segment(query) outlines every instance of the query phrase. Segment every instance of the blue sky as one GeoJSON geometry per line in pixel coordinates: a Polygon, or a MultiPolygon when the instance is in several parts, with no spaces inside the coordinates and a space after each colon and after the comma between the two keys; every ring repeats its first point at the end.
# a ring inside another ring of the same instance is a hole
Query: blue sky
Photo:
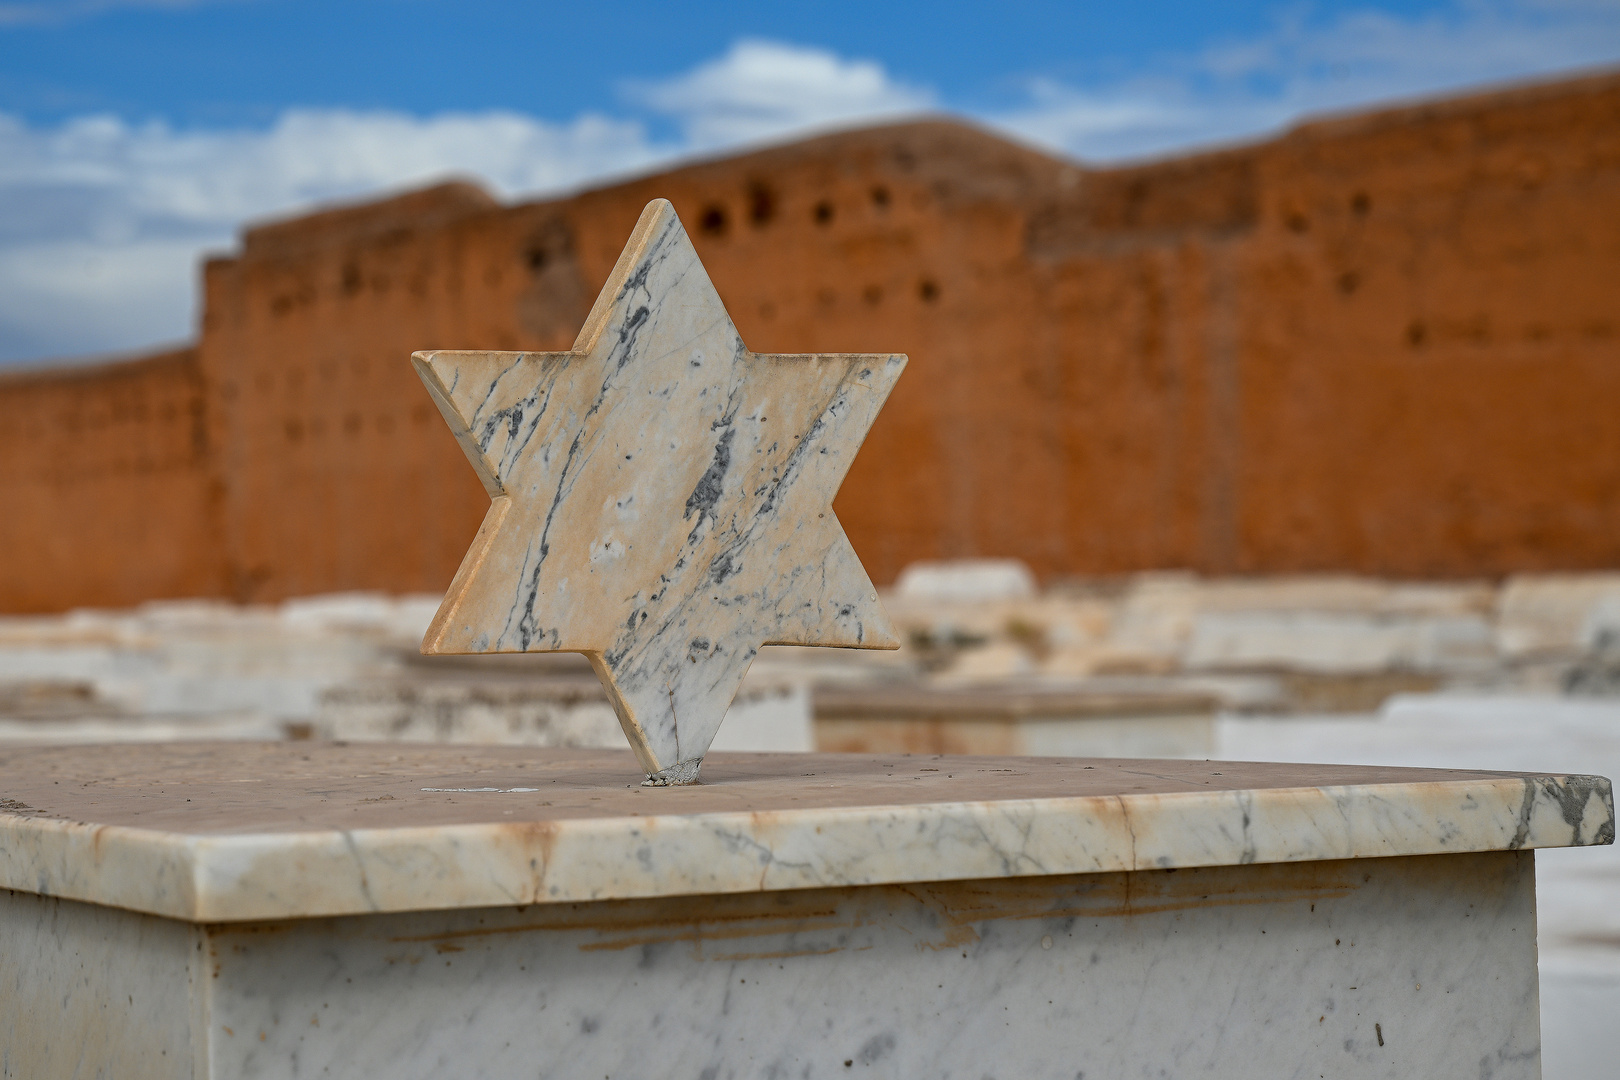
{"type": "Polygon", "coordinates": [[[508,199],[559,192],[681,159],[838,126],[929,112],[955,112],[1062,153],[1104,163],[1272,134],[1303,116],[1620,64],[1620,0],[1465,0],[1215,4],[1149,0],[1104,4],[554,4],[419,0],[0,0],[0,363],[136,349],[192,335],[197,257],[230,247],[242,222],[456,175],[474,176],[508,199]]]}

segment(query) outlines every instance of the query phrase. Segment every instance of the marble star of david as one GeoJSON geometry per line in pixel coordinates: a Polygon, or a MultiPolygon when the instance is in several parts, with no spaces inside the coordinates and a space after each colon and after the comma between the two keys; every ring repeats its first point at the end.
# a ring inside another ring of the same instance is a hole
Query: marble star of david
{"type": "Polygon", "coordinates": [[[569,353],[425,352],[412,360],[492,498],[492,505],[422,644],[425,654],[572,651],[588,656],[651,783],[695,783],[703,758],[752,660],[765,643],[896,649],[897,636],[830,506],[853,458],[907,360],[903,355],[769,355],[747,350],[669,202],[649,204],[569,353]]]}

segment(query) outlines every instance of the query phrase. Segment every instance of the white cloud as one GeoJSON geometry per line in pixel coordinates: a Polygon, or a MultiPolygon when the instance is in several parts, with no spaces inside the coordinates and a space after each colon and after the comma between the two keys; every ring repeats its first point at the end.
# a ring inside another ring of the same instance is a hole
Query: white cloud
{"type": "Polygon", "coordinates": [[[690,146],[701,148],[755,141],[802,131],[913,114],[935,107],[932,92],[896,81],[875,61],[845,59],[829,51],[747,38],[734,44],[726,54],[672,80],[627,86],[628,97],[654,111],[675,118],[690,146]]]}
{"type": "Polygon", "coordinates": [[[136,218],[223,225],[304,203],[420,182],[451,173],[473,173],[505,193],[558,188],[646,163],[658,155],[639,124],[588,115],[563,126],[512,113],[452,114],[423,119],[397,113],[296,110],[285,113],[268,131],[180,132],[159,123],[133,126],[111,117],[86,117],[45,132],[0,115],[0,190],[50,187],[136,218]]]}
{"type": "Polygon", "coordinates": [[[427,183],[451,175],[472,176],[506,197],[553,192],[671,159],[681,153],[843,122],[898,115],[928,106],[928,94],[893,82],[878,64],[767,42],[743,41],[717,60],[676,79],[632,91],[649,110],[676,117],[684,137],[678,144],[657,143],[639,121],[585,115],[561,125],[506,111],[421,117],[385,112],[293,109],[266,130],[180,131],[160,123],[133,125],[109,116],[84,117],[44,130],[0,114],[0,362],[50,355],[122,350],[187,337],[195,321],[195,262],[207,248],[228,248],[241,223],[328,201],[427,183]]]}
{"type": "MultiPolygon", "coordinates": [[[[93,355],[180,340],[189,336],[198,284],[199,243],[194,238],[113,242],[71,240],[0,247],[0,340],[18,357],[93,355]]],[[[221,246],[227,236],[219,236],[211,246],[221,246]]]]}
{"type": "Polygon", "coordinates": [[[328,201],[430,182],[451,175],[472,175],[505,196],[553,191],[645,165],[675,150],[649,141],[641,124],[589,115],[562,126],[507,112],[420,118],[400,114],[302,110],[287,112],[267,131],[183,132],[158,124],[130,125],[111,117],[84,117],[44,131],[0,114],[0,361],[69,353],[120,350],[186,337],[195,323],[195,262],[205,250],[229,247],[242,222],[328,201]]]}
{"type": "Polygon", "coordinates": [[[1217,43],[1197,55],[1179,58],[1125,82],[1084,87],[1035,80],[1025,106],[985,118],[1033,140],[1097,161],[1141,156],[1266,134],[1307,115],[1606,64],[1620,60],[1620,4],[1607,0],[1472,0],[1450,10],[1409,18],[1371,10],[1351,13],[1321,25],[1290,15],[1258,38],[1217,43]]]}
{"type": "Polygon", "coordinates": [[[58,24],[120,8],[180,9],[197,6],[206,0],[16,0],[16,2],[0,2],[0,26],[13,25],[41,25],[58,24]]]}

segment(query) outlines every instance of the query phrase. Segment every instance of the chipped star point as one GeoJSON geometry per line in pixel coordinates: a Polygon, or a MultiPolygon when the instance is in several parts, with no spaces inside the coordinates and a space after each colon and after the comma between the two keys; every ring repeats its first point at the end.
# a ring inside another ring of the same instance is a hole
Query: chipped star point
{"type": "Polygon", "coordinates": [[[649,204],[570,352],[422,352],[412,360],[492,499],[490,509],[422,644],[428,654],[571,651],[588,656],[651,783],[695,783],[704,756],[752,660],[766,643],[895,649],[897,636],[830,505],[858,449],[907,359],[897,354],[756,355],[745,347],[669,202],[649,204]]]}

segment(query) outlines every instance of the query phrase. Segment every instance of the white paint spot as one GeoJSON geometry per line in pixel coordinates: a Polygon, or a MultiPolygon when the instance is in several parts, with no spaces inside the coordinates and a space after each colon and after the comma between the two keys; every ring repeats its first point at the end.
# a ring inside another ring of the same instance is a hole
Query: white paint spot
{"type": "Polygon", "coordinates": [[[609,560],[618,560],[624,558],[626,551],[624,543],[610,536],[599,542],[594,540],[590,545],[589,554],[590,561],[594,564],[609,560]]]}

